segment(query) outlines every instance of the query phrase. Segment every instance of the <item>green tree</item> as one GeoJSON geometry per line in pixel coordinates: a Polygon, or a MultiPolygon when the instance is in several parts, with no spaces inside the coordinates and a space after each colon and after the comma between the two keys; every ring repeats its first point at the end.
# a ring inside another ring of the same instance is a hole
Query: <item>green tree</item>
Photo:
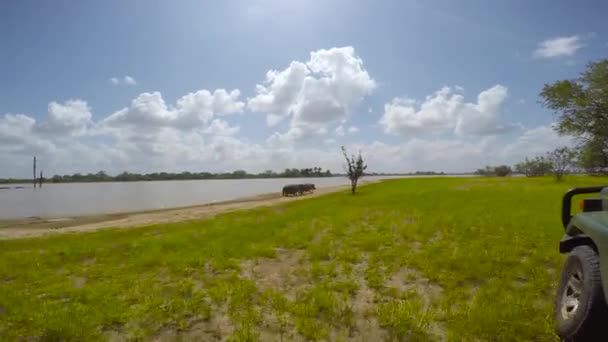
{"type": "Polygon", "coordinates": [[[360,150],[357,156],[353,155],[349,157],[344,146],[342,146],[342,152],[346,160],[347,164],[345,168],[347,173],[347,177],[350,179],[351,185],[351,192],[353,195],[355,194],[359,178],[363,176],[365,170],[368,168],[363,159],[360,150]]]}
{"type": "Polygon", "coordinates": [[[232,172],[231,178],[244,178],[248,175],[246,171],[244,170],[236,170],[232,172]]]}
{"type": "Polygon", "coordinates": [[[586,153],[584,162],[587,169],[604,169],[608,167],[608,158],[603,157],[606,153],[606,144],[608,140],[608,58],[595,62],[589,63],[585,71],[576,79],[559,81],[544,86],[540,94],[542,104],[558,114],[558,123],[555,127],[558,133],[577,137],[580,150],[586,153]]]}
{"type": "Polygon", "coordinates": [[[567,147],[561,147],[552,151],[547,154],[547,159],[551,162],[552,166],[552,172],[558,182],[562,179],[564,175],[571,171],[574,161],[576,154],[576,152],[571,149],[567,147]]]}
{"type": "Polygon", "coordinates": [[[512,168],[506,165],[501,165],[499,166],[494,167],[494,174],[499,177],[504,177],[509,176],[512,172],[512,168]]]}
{"type": "Polygon", "coordinates": [[[475,174],[483,176],[491,176],[495,175],[495,168],[490,166],[487,166],[483,169],[479,169],[475,171],[475,174]]]}
{"type": "Polygon", "coordinates": [[[514,166],[516,172],[524,175],[528,177],[533,177],[542,176],[551,173],[552,168],[552,164],[546,157],[542,156],[538,156],[532,159],[527,158],[522,162],[519,163],[514,166]]]}
{"type": "Polygon", "coordinates": [[[577,163],[587,174],[605,174],[608,169],[608,141],[603,141],[599,139],[592,139],[582,146],[578,155],[577,163]]]}

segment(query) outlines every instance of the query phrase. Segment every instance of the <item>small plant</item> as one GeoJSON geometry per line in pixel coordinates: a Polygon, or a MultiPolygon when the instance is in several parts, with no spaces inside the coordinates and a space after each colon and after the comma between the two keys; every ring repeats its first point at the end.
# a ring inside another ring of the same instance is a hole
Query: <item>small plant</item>
{"type": "Polygon", "coordinates": [[[353,155],[349,157],[344,146],[342,146],[342,151],[347,163],[346,168],[347,176],[351,182],[351,192],[353,195],[357,193],[356,192],[357,185],[359,178],[363,176],[364,172],[367,168],[367,166],[364,162],[360,150],[357,156],[353,155]]]}

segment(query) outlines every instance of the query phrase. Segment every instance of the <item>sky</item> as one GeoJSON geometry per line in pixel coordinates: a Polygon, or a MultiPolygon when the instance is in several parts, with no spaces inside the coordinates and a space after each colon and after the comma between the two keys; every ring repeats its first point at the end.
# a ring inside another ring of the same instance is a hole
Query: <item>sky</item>
{"type": "Polygon", "coordinates": [[[552,128],[557,116],[540,105],[538,95],[544,84],[577,77],[589,62],[608,57],[607,1],[493,1],[471,0],[387,1],[305,0],[145,1],[141,0],[65,1],[8,0],[0,2],[0,177],[29,177],[34,154],[47,175],[104,171],[113,174],[124,172],[232,171],[239,169],[255,172],[319,166],[339,173],[344,167],[340,147],[362,152],[371,172],[406,172],[425,170],[452,172],[472,171],[486,165],[511,164],[573,142],[571,137],[559,137],[552,128]]]}

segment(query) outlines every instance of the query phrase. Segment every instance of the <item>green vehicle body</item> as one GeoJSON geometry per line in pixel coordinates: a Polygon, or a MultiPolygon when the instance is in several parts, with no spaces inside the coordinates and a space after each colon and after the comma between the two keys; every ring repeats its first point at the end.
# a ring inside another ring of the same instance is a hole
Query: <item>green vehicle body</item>
{"type": "Polygon", "coordinates": [[[560,243],[560,253],[568,253],[574,248],[581,245],[589,245],[598,253],[600,261],[600,272],[605,300],[608,304],[608,192],[608,185],[600,187],[579,188],[571,189],[564,195],[562,207],[562,220],[565,230],[565,234],[560,243]],[[584,199],[583,212],[571,216],[571,203],[574,196],[582,194],[593,194],[598,193],[600,197],[584,199]]]}

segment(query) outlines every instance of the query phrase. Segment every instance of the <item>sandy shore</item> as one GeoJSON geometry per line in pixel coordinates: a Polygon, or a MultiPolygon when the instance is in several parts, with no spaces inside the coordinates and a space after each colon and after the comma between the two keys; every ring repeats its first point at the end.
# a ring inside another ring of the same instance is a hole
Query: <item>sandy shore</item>
{"type": "MultiPolygon", "coordinates": [[[[180,208],[156,210],[132,213],[102,215],[44,219],[0,220],[0,240],[34,237],[57,234],[87,232],[110,228],[127,228],[158,224],[211,218],[218,214],[239,210],[243,210],[275,205],[287,202],[315,197],[329,193],[348,189],[350,186],[335,186],[317,189],[314,193],[302,196],[288,197],[282,197],[280,193],[273,193],[227,201],[180,208]]],[[[365,182],[361,185],[371,183],[372,181],[365,182]]]]}

